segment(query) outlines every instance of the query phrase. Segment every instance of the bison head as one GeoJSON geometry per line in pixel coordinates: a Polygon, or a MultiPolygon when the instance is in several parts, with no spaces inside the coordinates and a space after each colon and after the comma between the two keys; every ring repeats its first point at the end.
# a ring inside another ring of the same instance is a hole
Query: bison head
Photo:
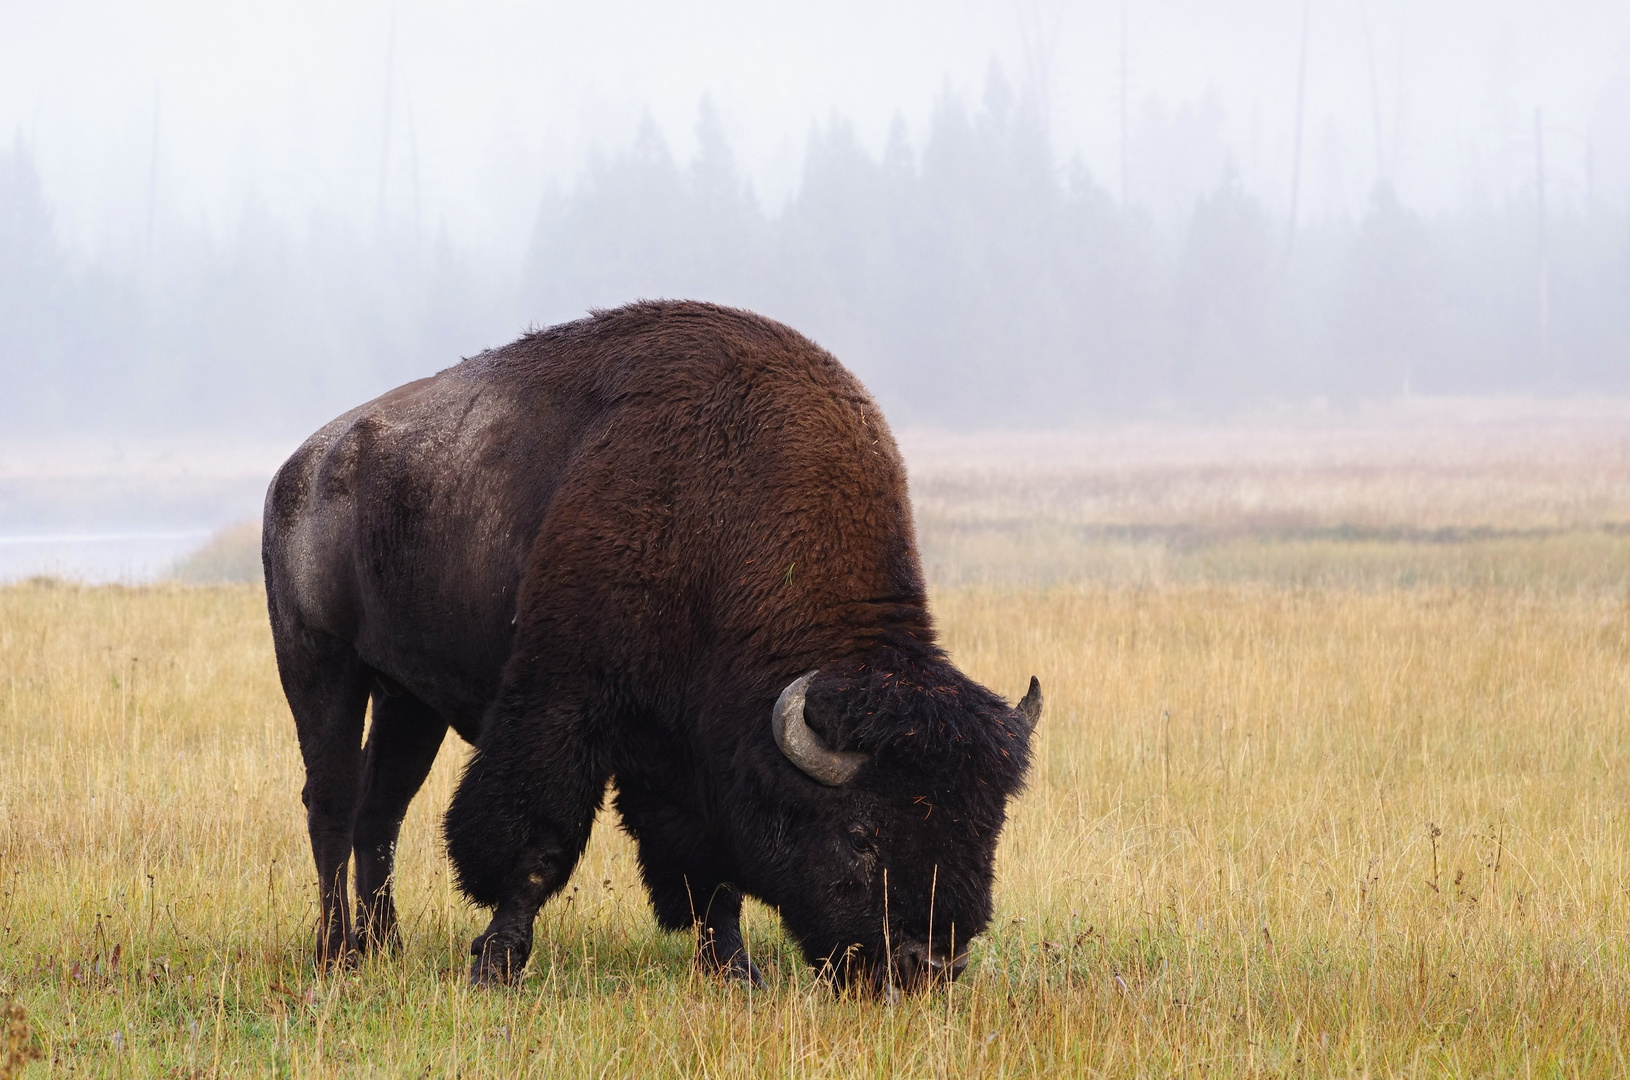
{"type": "Polygon", "coordinates": [[[1039,684],[1033,677],[1026,697],[1014,708],[960,673],[941,656],[909,657],[897,653],[808,672],[785,687],[767,720],[783,761],[771,828],[755,830],[776,885],[772,892],[786,926],[813,965],[829,968],[838,983],[883,991],[919,989],[959,974],[966,964],[968,942],[991,921],[994,856],[1009,797],[1021,787],[1029,758],[1029,740],[1042,708],[1039,684]]]}

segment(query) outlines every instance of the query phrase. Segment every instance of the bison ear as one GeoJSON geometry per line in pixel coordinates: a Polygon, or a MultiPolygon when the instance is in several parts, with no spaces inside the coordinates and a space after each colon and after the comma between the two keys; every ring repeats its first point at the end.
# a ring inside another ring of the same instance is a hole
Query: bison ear
{"type": "Polygon", "coordinates": [[[1033,732],[1041,716],[1043,700],[1038,677],[1032,676],[1027,692],[1016,708],[1027,735],[1033,732]]]}
{"type": "Polygon", "coordinates": [[[771,724],[773,736],[778,747],[791,762],[812,778],[825,785],[835,787],[849,783],[868,758],[867,754],[851,751],[836,751],[828,747],[805,721],[805,698],[807,687],[818,672],[810,671],[794,681],[783,690],[772,713],[771,724]]]}

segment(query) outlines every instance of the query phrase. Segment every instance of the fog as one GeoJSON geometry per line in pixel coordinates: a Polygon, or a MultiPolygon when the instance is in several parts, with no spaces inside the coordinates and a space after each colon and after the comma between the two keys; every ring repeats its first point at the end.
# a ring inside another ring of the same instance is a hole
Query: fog
{"type": "Polygon", "coordinates": [[[268,474],[303,434],[367,397],[538,327],[638,297],[687,296],[752,307],[793,324],[841,356],[879,396],[924,484],[940,474],[922,432],[1103,432],[1145,424],[1132,441],[1158,458],[1175,426],[1353,423],[1393,411],[1355,446],[1506,439],[1441,419],[1534,416],[1563,436],[1589,415],[1600,446],[1616,446],[1630,377],[1630,8],[1620,3],[1131,0],[1075,5],[1019,0],[1011,3],[584,5],[367,5],[0,5],[0,580],[46,570],[94,580],[159,575],[221,525],[254,518],[268,474]],[[1442,434],[1396,435],[1427,416],[1442,434]]]}
{"type": "Polygon", "coordinates": [[[1018,0],[1011,3],[460,5],[9,4],[0,12],[0,311],[1,421],[11,433],[300,432],[373,393],[539,326],[639,296],[689,296],[751,306],[790,322],[837,351],[905,422],[960,425],[1073,425],[1110,415],[1203,414],[1298,402],[1351,403],[1408,394],[1616,392],[1630,384],[1630,8],[1620,3],[1131,0],[1074,5],[1018,0]]]}

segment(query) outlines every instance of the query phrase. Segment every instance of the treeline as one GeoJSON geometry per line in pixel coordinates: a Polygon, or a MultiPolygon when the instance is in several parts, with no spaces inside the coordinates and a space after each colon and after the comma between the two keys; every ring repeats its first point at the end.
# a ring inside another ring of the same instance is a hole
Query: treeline
{"type": "Polygon", "coordinates": [[[1225,412],[1258,404],[1327,398],[1338,406],[1404,394],[1630,392],[1630,219],[1618,208],[1542,218],[1533,199],[1422,217],[1379,184],[1361,217],[1304,223],[1294,232],[1226,170],[1176,223],[1119,203],[1088,173],[1057,156],[1035,114],[994,75],[977,107],[944,97],[918,147],[898,124],[880,155],[868,152],[841,118],[812,130],[801,182],[783,208],[767,210],[737,167],[718,117],[703,103],[695,158],[682,165],[649,122],[626,150],[594,162],[571,190],[544,197],[522,267],[393,222],[371,229],[319,216],[293,227],[250,207],[230,241],[199,234],[144,266],[76,265],[62,249],[25,147],[0,157],[0,360],[10,392],[0,396],[0,422],[14,428],[301,430],[377,391],[538,326],[636,297],[690,296],[752,307],[790,322],[828,346],[865,377],[899,419],[926,423],[1059,424],[1104,415],[1225,412]]]}

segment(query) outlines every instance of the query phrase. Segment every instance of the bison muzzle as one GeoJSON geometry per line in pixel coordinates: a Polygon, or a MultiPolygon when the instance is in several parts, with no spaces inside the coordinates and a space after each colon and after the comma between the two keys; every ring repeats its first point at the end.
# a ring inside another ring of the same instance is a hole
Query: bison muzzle
{"type": "Polygon", "coordinates": [[[303,795],[320,887],[317,963],[341,963],[398,939],[391,875],[398,829],[450,726],[475,748],[444,820],[446,845],[462,892],[494,914],[472,947],[475,982],[511,982],[526,966],[537,911],[570,878],[609,785],[660,925],[697,931],[697,962],[711,971],[757,981],[738,923],[744,895],[774,906],[807,959],[840,983],[893,992],[956,976],[991,917],[994,856],[1008,801],[1022,785],[1042,701],[1036,680],[1016,708],[959,672],[935,643],[900,456],[877,406],[835,358],[788,328],[749,313],[694,303],[641,303],[541,331],[395,390],[336,419],[311,437],[277,473],[266,498],[263,553],[274,648],[307,773],[303,795]],[[357,909],[348,900],[348,865],[354,855],[357,909]]]}

